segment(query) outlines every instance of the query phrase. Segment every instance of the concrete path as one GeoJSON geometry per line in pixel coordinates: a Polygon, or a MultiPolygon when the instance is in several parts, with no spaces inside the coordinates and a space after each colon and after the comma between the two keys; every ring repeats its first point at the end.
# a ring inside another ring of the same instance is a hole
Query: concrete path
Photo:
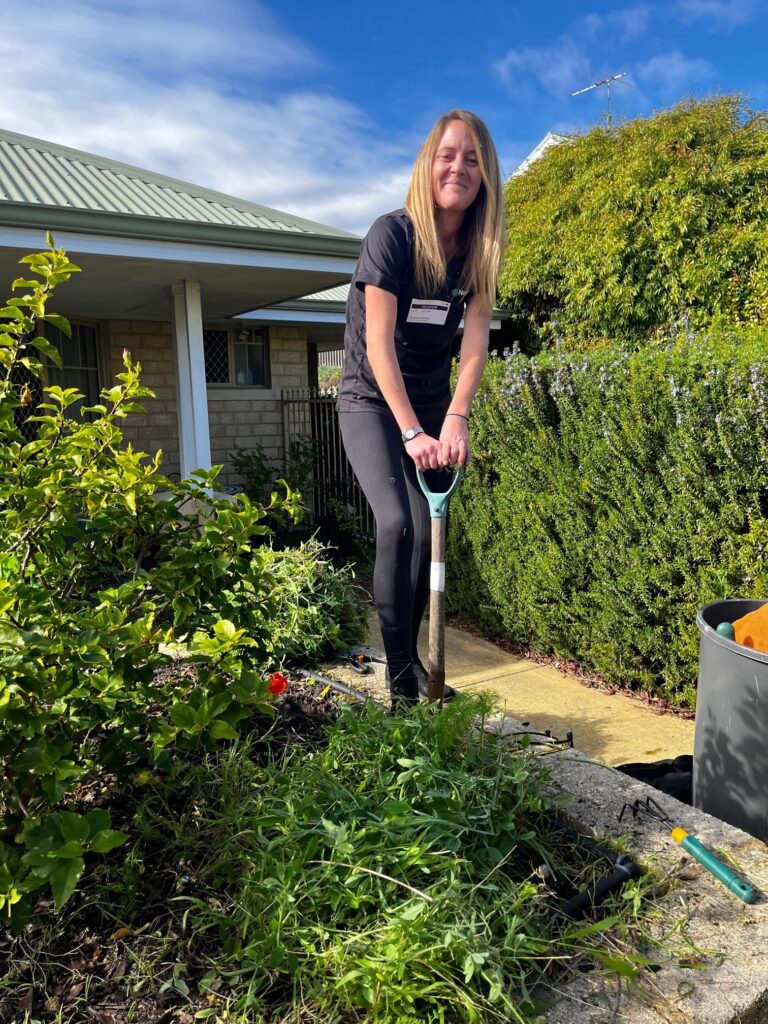
{"type": "MultiPolygon", "coordinates": [[[[499,695],[505,713],[543,731],[550,728],[554,736],[563,738],[569,729],[573,731],[575,747],[610,766],[634,761],[654,761],[693,753],[694,722],[657,711],[640,701],[618,693],[611,695],[583,684],[575,677],[511,654],[482,639],[449,626],[446,630],[446,679],[454,688],[473,690],[490,689],[499,695]]],[[[382,642],[376,618],[373,614],[369,621],[371,646],[382,648],[382,642]]],[[[426,623],[423,629],[422,660],[426,664],[426,623]]]]}

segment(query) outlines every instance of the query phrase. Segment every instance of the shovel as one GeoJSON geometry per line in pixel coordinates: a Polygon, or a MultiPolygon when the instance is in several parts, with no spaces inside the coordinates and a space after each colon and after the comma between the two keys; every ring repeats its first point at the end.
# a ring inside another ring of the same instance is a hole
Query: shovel
{"type": "Polygon", "coordinates": [[[459,486],[464,475],[464,467],[457,467],[450,486],[445,492],[434,493],[427,487],[422,471],[418,472],[419,484],[429,504],[431,521],[430,617],[429,622],[428,687],[429,702],[437,701],[442,708],[445,684],[445,566],[446,520],[449,501],[459,486]]]}

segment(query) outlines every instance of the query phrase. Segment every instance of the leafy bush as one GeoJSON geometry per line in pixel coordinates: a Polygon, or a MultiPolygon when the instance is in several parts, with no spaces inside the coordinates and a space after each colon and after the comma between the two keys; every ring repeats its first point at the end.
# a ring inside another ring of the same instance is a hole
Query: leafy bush
{"type": "Polygon", "coordinates": [[[271,490],[279,485],[288,486],[306,497],[314,484],[318,442],[305,435],[298,435],[289,442],[282,468],[271,464],[263,446],[258,441],[249,449],[237,447],[230,457],[231,465],[244,481],[244,491],[252,501],[263,501],[267,499],[271,490]]]}
{"type": "Polygon", "coordinates": [[[325,365],[318,366],[318,386],[325,390],[339,387],[342,373],[341,369],[333,366],[325,365]]]}
{"type": "Polygon", "coordinates": [[[554,147],[522,175],[510,179],[506,191],[509,240],[500,287],[503,304],[513,311],[529,352],[553,337],[559,324],[572,345],[604,337],[642,337],[686,314],[695,327],[715,322],[765,323],[768,313],[768,122],[764,113],[752,113],[739,97],[690,101],[650,118],[631,121],[616,129],[599,128],[554,147]]]}
{"type": "Polygon", "coordinates": [[[230,456],[231,464],[236,473],[243,479],[245,492],[252,501],[264,501],[270,489],[274,475],[275,469],[270,463],[264,447],[258,441],[249,450],[238,446],[230,456]]]}
{"type": "MultiPolygon", "coordinates": [[[[69,332],[67,321],[45,310],[53,288],[78,270],[51,242],[51,250],[23,259],[40,281],[19,279],[12,286],[25,292],[0,310],[0,609],[0,761],[4,770],[0,791],[0,905],[20,923],[31,908],[30,894],[49,885],[58,908],[68,899],[83,870],[85,853],[104,853],[125,840],[102,811],[83,816],[59,807],[73,788],[108,772],[124,780],[145,762],[159,759],[170,744],[207,747],[219,740],[234,738],[256,710],[269,711],[266,670],[287,653],[271,635],[270,615],[280,559],[254,542],[269,533],[264,514],[296,512],[296,496],[275,497],[265,510],[242,497],[237,503],[211,498],[218,471],[200,472],[175,485],[160,475],[160,455],[153,459],[124,446],[119,423],[152,394],[140,382],[140,369],[124,352],[124,370],[86,420],[68,414],[84,397],[73,389],[45,388],[43,401],[26,421],[38,427],[35,440],[25,439],[16,422],[32,401],[28,379],[42,375],[39,353],[58,364],[58,351],[36,333],[42,320],[69,332]],[[174,652],[196,663],[195,672],[172,671],[174,652]]],[[[281,634],[288,646],[296,641],[284,622],[281,634]]],[[[325,612],[335,606],[326,585],[325,612]]]]}
{"type": "Polygon", "coordinates": [[[634,353],[607,347],[582,356],[551,354],[530,360],[518,354],[489,364],[473,415],[473,457],[467,482],[454,500],[449,533],[449,557],[463,571],[448,574],[451,606],[488,634],[498,634],[578,662],[614,682],[650,688],[677,704],[694,705],[698,639],[696,609],[722,597],[768,597],[768,572],[765,551],[768,540],[768,333],[757,328],[696,334],[690,330],[634,353]]]}

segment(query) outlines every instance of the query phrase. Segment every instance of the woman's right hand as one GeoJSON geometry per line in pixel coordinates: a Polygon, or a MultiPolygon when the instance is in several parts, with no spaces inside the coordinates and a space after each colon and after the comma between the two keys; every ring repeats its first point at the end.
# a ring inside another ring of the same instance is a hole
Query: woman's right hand
{"type": "Polygon", "coordinates": [[[413,460],[418,470],[425,471],[431,469],[441,469],[445,464],[442,455],[442,447],[439,441],[425,433],[421,433],[409,441],[405,442],[405,449],[407,453],[413,460]]]}

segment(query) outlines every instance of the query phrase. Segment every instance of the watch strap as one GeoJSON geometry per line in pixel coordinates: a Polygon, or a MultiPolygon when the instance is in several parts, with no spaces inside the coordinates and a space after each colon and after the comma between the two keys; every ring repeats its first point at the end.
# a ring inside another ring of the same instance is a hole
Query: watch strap
{"type": "Polygon", "coordinates": [[[401,438],[404,444],[413,439],[417,436],[424,433],[424,429],[419,426],[406,428],[401,434],[401,438]]]}

